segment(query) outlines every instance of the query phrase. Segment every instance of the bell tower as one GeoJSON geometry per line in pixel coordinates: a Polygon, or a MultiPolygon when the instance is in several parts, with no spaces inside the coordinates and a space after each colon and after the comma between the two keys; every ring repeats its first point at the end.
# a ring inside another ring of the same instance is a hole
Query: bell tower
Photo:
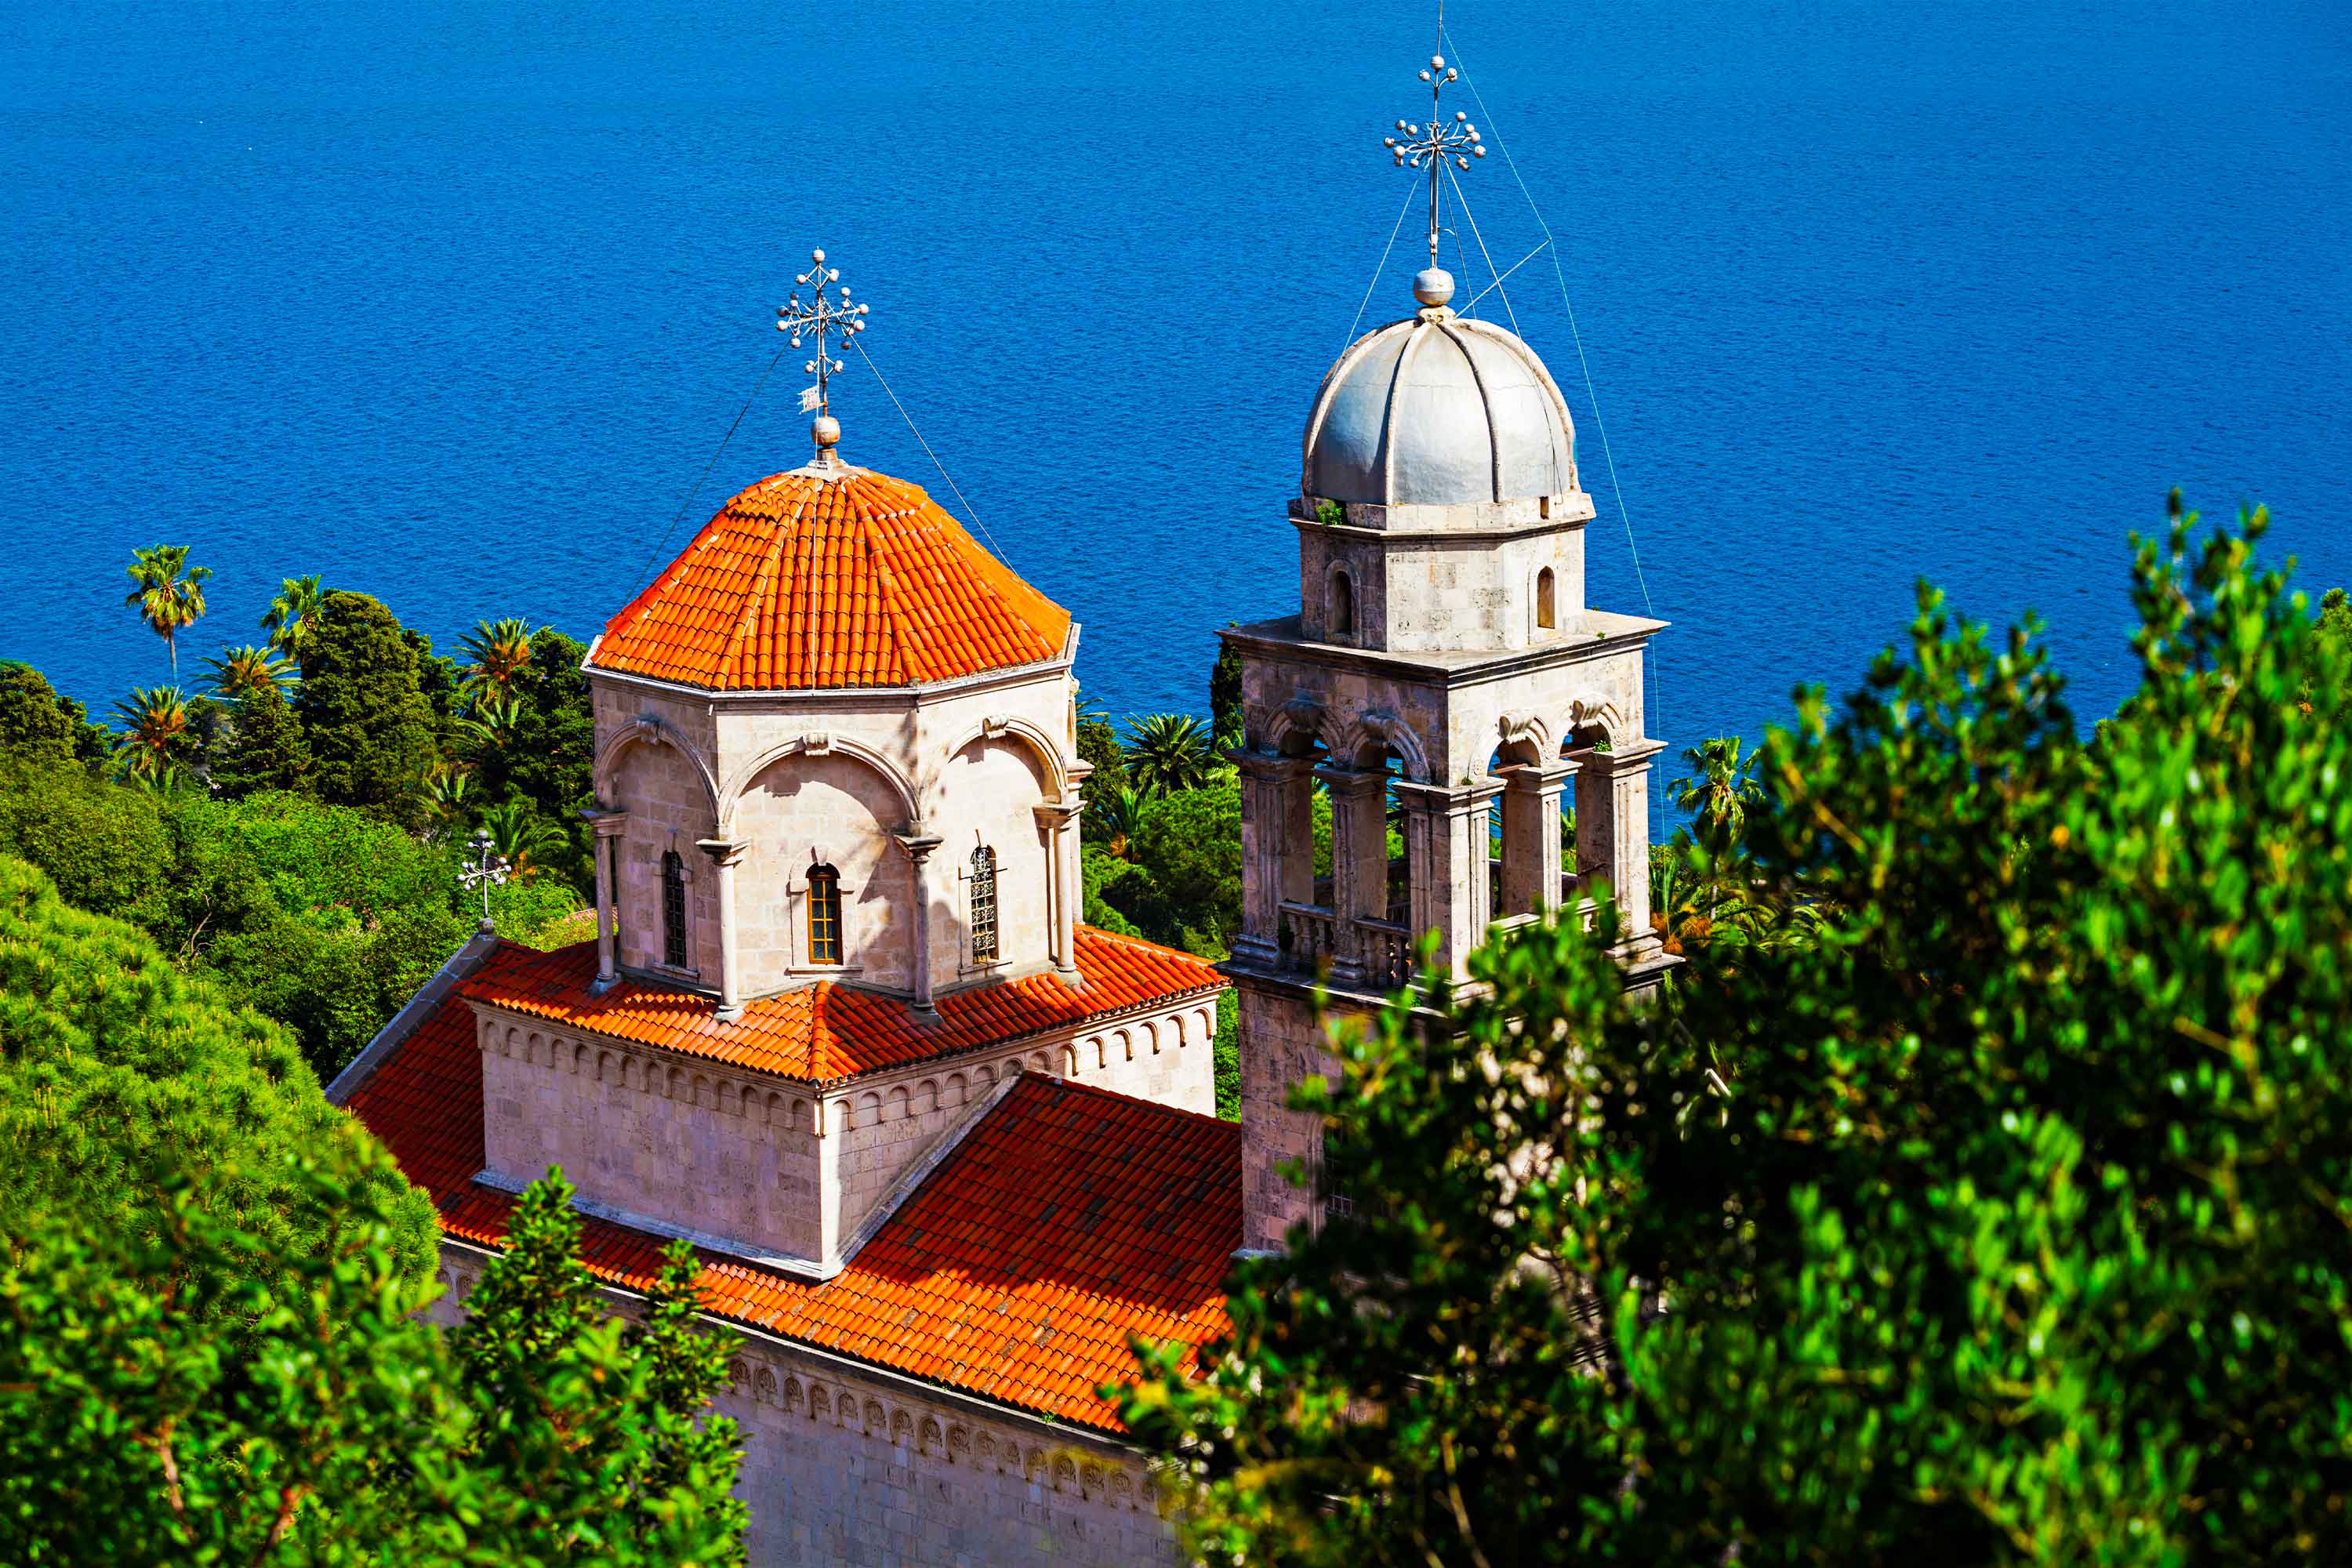
{"type": "MultiPolygon", "coordinates": [[[[1649,923],[1648,770],[1662,745],[1645,729],[1643,652],[1664,624],[1586,605],[1583,533],[1595,510],[1578,477],[1571,416],[1536,352],[1508,330],[1454,310],[1455,279],[1435,265],[1437,164],[1483,154],[1474,125],[1433,118],[1429,128],[1400,122],[1399,163],[1432,167],[1431,265],[1413,279],[1414,312],[1359,338],[1325,376],[1305,429],[1300,490],[1287,506],[1300,556],[1297,614],[1223,632],[1243,662],[1245,741],[1235,755],[1243,781],[1244,921],[1227,973],[1238,990],[1246,1246],[1277,1247],[1291,1225],[1319,1218],[1318,1201],[1280,1174],[1284,1162],[1319,1163],[1319,1127],[1285,1104],[1297,1081],[1334,1069],[1315,1010],[1318,985],[1336,1011],[1367,1012],[1414,975],[1418,942],[1433,931],[1440,968],[1461,979],[1470,952],[1496,933],[1617,905],[1628,986],[1650,987],[1668,963],[1649,923]],[[1328,795],[1332,828],[1328,872],[1318,868],[1314,829],[1316,793],[1328,795]]],[[[1437,95],[1454,76],[1440,58],[1423,75],[1437,95]]]]}

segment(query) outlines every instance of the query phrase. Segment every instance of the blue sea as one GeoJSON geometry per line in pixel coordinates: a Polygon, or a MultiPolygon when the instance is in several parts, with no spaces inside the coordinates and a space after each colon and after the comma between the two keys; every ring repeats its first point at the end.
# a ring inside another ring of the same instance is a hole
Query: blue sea
{"type": "MultiPolygon", "coordinates": [[[[515,615],[590,636],[736,487],[803,458],[800,357],[777,367],[719,450],[779,346],[772,314],[818,244],[872,310],[866,346],[1004,558],[1083,620],[1086,695],[1115,713],[1203,706],[1213,627],[1295,606],[1295,540],[1283,517],[1310,395],[1350,331],[1406,311],[1413,220],[1380,268],[1408,183],[1379,145],[1395,118],[1423,119],[1434,14],[1427,5],[796,5],[16,0],[0,18],[1,523],[7,544],[0,646],[97,706],[165,674],[163,648],[121,603],[133,546],[185,542],[216,574],[183,660],[247,638],[280,576],[306,573],[377,595],[446,647],[478,617],[515,615]]],[[[2170,486],[2213,513],[2261,500],[2313,589],[2352,579],[2352,16],[2343,0],[1931,5],[1912,1],[1454,3],[1444,20],[1494,155],[1462,177],[1477,225],[1447,237],[1447,262],[1478,287],[1542,238],[1531,200],[1559,239],[1485,300],[1547,356],[1579,420],[1596,604],[1663,616],[1651,727],[1675,744],[1774,721],[1801,680],[1846,687],[1905,623],[1918,577],[1995,621],[2038,610],[2089,714],[2129,688],[2126,531],[2159,527],[2170,486]]],[[[953,497],[856,355],[835,395],[848,456],[953,497]]]]}

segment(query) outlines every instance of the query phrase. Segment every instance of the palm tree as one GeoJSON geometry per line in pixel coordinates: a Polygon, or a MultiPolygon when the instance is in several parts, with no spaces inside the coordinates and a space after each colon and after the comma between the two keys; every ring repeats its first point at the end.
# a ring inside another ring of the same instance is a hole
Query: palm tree
{"type": "Polygon", "coordinates": [[[173,752],[188,737],[191,717],[184,694],[175,687],[133,689],[125,700],[115,704],[114,712],[121,728],[115,742],[116,755],[123,771],[134,779],[160,780],[173,767],[173,752]]]}
{"type": "Polygon", "coordinates": [[[1092,833],[1110,856],[1121,859],[1130,858],[1131,840],[1139,829],[1144,811],[1144,796],[1133,787],[1123,787],[1115,794],[1099,795],[1092,812],[1092,833]]]}
{"type": "Polygon", "coordinates": [[[536,815],[529,802],[517,799],[483,811],[480,823],[490,837],[494,852],[508,863],[511,879],[519,882],[527,880],[544,868],[549,856],[564,846],[564,836],[559,829],[536,815]]]}
{"type": "Polygon", "coordinates": [[[436,826],[436,832],[445,832],[453,837],[471,817],[477,802],[473,788],[476,774],[472,767],[463,763],[451,763],[436,760],[429,765],[419,785],[419,795],[428,817],[436,826]]]}
{"type": "Polygon", "coordinates": [[[211,568],[187,566],[188,546],[158,545],[134,550],[132,564],[126,570],[136,585],[124,601],[138,609],[147,625],[165,640],[174,682],[176,688],[176,634],[199,619],[207,610],[203,588],[211,574],[211,568]]]}
{"type": "Polygon", "coordinates": [[[311,574],[297,578],[281,578],[281,588],[271,601],[259,625],[268,635],[268,645],[287,657],[299,659],[310,633],[315,627],[324,595],[319,575],[311,574]]]}
{"type": "Polygon", "coordinates": [[[513,681],[531,661],[533,634],[520,618],[509,617],[494,622],[479,620],[475,630],[460,639],[467,655],[467,686],[488,689],[498,694],[507,694],[513,681]]]}
{"type": "Polygon", "coordinates": [[[1207,783],[1216,771],[1216,761],[1208,727],[1197,717],[1176,713],[1161,713],[1132,719],[1124,748],[1129,776],[1144,793],[1171,793],[1196,788],[1207,783]]]}
{"type": "Polygon", "coordinates": [[[210,689],[226,702],[239,703],[267,685],[276,685],[282,689],[295,679],[294,661],[279,656],[267,647],[247,645],[225,650],[221,657],[207,658],[210,689]]]}
{"type": "Polygon", "coordinates": [[[520,721],[526,710],[520,698],[478,687],[474,691],[470,711],[457,721],[467,736],[478,745],[488,747],[502,746],[508,735],[520,721]]]}
{"type": "Polygon", "coordinates": [[[1764,799],[1764,790],[1753,775],[1756,757],[1742,754],[1743,742],[1738,735],[1707,740],[1684,752],[1684,763],[1696,776],[1677,781],[1673,800],[1677,808],[1692,814],[1696,838],[1718,854],[1738,844],[1744,834],[1746,810],[1764,799]]]}

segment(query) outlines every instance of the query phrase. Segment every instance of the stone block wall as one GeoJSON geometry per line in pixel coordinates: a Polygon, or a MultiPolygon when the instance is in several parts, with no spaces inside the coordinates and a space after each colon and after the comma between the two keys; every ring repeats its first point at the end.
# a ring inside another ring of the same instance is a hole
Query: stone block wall
{"type": "Polygon", "coordinates": [[[1321,1161],[1321,1131],[1318,1119],[1288,1108],[1289,1090],[1311,1074],[1331,1079],[1339,1071],[1323,1028],[1302,988],[1238,975],[1235,980],[1239,1015],[1244,1247],[1279,1249],[1291,1226],[1320,1219],[1310,1190],[1294,1185],[1280,1173],[1284,1163],[1299,1162],[1311,1172],[1321,1161]]]}
{"type": "MultiPolygon", "coordinates": [[[[739,1422],[746,1445],[737,1492],[749,1505],[748,1558],[754,1568],[1022,1568],[1032,1563],[1091,1568],[1171,1568],[1181,1560],[1143,1457],[1113,1440],[719,1324],[737,1342],[727,1384],[713,1408],[739,1422]]],[[[444,1329],[457,1325],[487,1258],[478,1249],[445,1242],[438,1273],[445,1290],[424,1315],[444,1329]]],[[[615,1310],[631,1314],[635,1301],[615,1297],[615,1310]]]]}

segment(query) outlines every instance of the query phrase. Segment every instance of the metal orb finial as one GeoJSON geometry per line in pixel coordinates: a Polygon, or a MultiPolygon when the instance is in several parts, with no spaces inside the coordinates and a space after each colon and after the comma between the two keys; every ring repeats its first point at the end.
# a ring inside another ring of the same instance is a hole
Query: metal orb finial
{"type": "Polygon", "coordinates": [[[846,367],[843,360],[831,356],[829,339],[845,344],[866,329],[867,305],[851,302],[849,288],[840,285],[839,268],[825,267],[825,251],[820,247],[812,250],[812,269],[795,276],[796,284],[811,287],[811,299],[804,304],[796,289],[786,306],[778,308],[778,330],[789,333],[792,346],[798,348],[813,338],[816,355],[804,363],[804,372],[815,377],[814,384],[803,391],[801,410],[818,415],[812,426],[812,437],[824,458],[839,440],[840,426],[829,414],[829,380],[846,367]]]}
{"type": "MultiPolygon", "coordinates": [[[[1391,154],[1394,166],[1428,171],[1429,189],[1428,245],[1431,267],[1420,276],[1426,279],[1433,272],[1444,276],[1437,267],[1440,239],[1440,177],[1447,162],[1466,172],[1472,159],[1486,156],[1481,135],[1464,112],[1456,111],[1448,121],[1438,105],[1444,86],[1459,79],[1458,68],[1447,66],[1443,54],[1433,54],[1428,67],[1418,71],[1419,79],[1432,85],[1432,118],[1426,126],[1399,119],[1394,126],[1403,136],[1383,137],[1383,145],[1391,154]]],[[[1420,294],[1420,280],[1416,279],[1416,295],[1420,294]]],[[[1451,297],[1450,277],[1446,296],[1451,297]]]]}

